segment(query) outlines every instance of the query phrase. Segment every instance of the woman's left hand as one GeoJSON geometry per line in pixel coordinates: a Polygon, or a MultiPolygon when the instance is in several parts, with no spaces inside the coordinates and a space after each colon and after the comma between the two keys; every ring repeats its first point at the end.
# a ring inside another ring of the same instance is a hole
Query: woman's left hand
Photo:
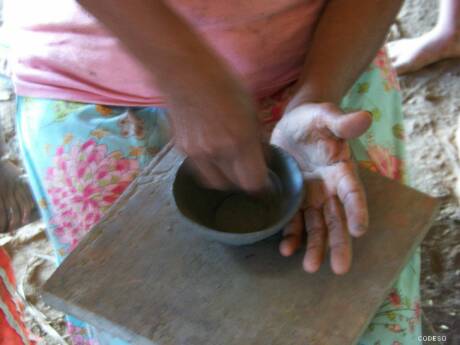
{"type": "Polygon", "coordinates": [[[290,256],[301,246],[305,230],[308,237],[307,248],[303,263],[304,269],[309,272],[316,272],[324,259],[327,247],[330,247],[331,267],[336,274],[345,274],[351,266],[351,242],[350,235],[356,237],[363,235],[368,229],[368,213],[365,193],[354,166],[347,140],[361,136],[371,125],[371,115],[364,110],[345,114],[333,103],[304,103],[290,110],[284,116],[274,129],[271,142],[281,147],[291,154],[299,163],[305,181],[306,195],[303,207],[285,229],[280,247],[281,255],[290,256]]]}

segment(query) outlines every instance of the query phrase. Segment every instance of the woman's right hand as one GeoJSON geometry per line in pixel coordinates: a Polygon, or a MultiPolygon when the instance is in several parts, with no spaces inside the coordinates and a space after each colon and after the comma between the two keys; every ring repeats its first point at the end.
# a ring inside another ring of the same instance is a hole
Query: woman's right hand
{"type": "Polygon", "coordinates": [[[229,81],[227,85],[221,82],[212,94],[196,92],[194,103],[178,104],[174,102],[171,107],[171,116],[176,147],[190,157],[195,168],[203,183],[209,187],[217,189],[224,189],[235,187],[251,192],[257,192],[267,187],[267,169],[263,153],[259,130],[257,125],[255,108],[251,99],[241,88],[229,81]]]}
{"type": "Polygon", "coordinates": [[[12,163],[6,160],[7,161],[0,161],[0,232],[5,232],[13,230],[27,223],[35,206],[33,199],[26,181],[22,177],[18,168],[12,163]]]}
{"type": "Polygon", "coordinates": [[[127,1],[121,0],[77,0],[83,6],[117,36],[127,49],[146,69],[155,85],[166,98],[173,126],[176,146],[193,160],[195,167],[204,182],[212,188],[226,188],[232,185],[248,191],[257,191],[265,186],[267,173],[256,123],[254,107],[248,94],[239,83],[218,52],[209,45],[204,37],[186,19],[164,1],[138,0],[127,1]]]}

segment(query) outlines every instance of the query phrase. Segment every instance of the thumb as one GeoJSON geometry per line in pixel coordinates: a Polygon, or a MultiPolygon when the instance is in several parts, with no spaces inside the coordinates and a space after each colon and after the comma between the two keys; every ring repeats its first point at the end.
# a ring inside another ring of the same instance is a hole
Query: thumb
{"type": "Polygon", "coordinates": [[[370,113],[366,111],[358,111],[350,113],[338,115],[334,114],[329,115],[326,120],[326,123],[329,129],[336,136],[343,139],[352,139],[358,137],[364,133],[370,127],[372,122],[372,118],[370,113]]]}

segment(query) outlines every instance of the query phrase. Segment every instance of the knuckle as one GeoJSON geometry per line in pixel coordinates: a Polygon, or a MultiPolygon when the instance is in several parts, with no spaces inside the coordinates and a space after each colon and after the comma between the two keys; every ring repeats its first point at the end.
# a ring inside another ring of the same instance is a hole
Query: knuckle
{"type": "Polygon", "coordinates": [[[227,137],[220,138],[204,148],[204,151],[208,157],[224,157],[234,152],[237,152],[238,148],[240,145],[238,141],[234,138],[227,137]]]}
{"type": "Polygon", "coordinates": [[[361,199],[360,194],[358,190],[348,190],[343,194],[341,198],[345,206],[349,205],[350,202],[353,198],[353,200],[357,200],[361,199]]]}
{"type": "Polygon", "coordinates": [[[312,245],[318,245],[322,243],[325,238],[323,230],[318,228],[316,231],[311,231],[307,232],[308,241],[307,246],[312,245]]]}
{"type": "Polygon", "coordinates": [[[320,103],[319,105],[324,111],[332,113],[341,113],[341,112],[338,107],[334,104],[329,102],[322,102],[324,103],[320,103]]]}
{"type": "Polygon", "coordinates": [[[323,246],[322,243],[317,242],[315,243],[311,243],[311,242],[307,244],[307,251],[318,250],[323,250],[323,246]]]}
{"type": "Polygon", "coordinates": [[[336,250],[341,249],[339,250],[347,249],[349,245],[348,246],[348,242],[344,240],[339,240],[341,241],[336,241],[331,243],[330,245],[330,249],[332,250],[336,250]]]}
{"type": "Polygon", "coordinates": [[[310,239],[322,238],[325,232],[323,227],[319,225],[308,225],[306,228],[308,235],[310,239]]]}
{"type": "Polygon", "coordinates": [[[196,161],[200,161],[204,159],[206,159],[206,157],[202,151],[193,149],[188,149],[190,150],[184,150],[184,154],[185,152],[191,159],[196,161]]]}
{"type": "Polygon", "coordinates": [[[333,229],[339,228],[342,224],[341,220],[339,216],[335,214],[331,214],[326,217],[325,221],[328,228],[333,229]]]}

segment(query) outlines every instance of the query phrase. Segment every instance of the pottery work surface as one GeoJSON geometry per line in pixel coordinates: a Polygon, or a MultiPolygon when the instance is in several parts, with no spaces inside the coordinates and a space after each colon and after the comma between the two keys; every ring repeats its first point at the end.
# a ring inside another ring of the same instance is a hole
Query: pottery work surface
{"type": "Polygon", "coordinates": [[[204,239],[188,227],[179,216],[172,200],[172,179],[182,159],[168,146],[130,187],[108,214],[88,235],[57,270],[44,287],[44,299],[55,307],[137,344],[174,345],[300,345],[350,345],[354,344],[383,300],[400,271],[424,236],[438,205],[437,201],[418,192],[363,170],[361,175],[368,194],[371,224],[369,234],[354,242],[354,264],[349,274],[335,277],[326,264],[316,275],[305,274],[301,267],[302,253],[288,259],[277,254],[278,238],[273,238],[250,246],[230,247],[204,239]]]}

